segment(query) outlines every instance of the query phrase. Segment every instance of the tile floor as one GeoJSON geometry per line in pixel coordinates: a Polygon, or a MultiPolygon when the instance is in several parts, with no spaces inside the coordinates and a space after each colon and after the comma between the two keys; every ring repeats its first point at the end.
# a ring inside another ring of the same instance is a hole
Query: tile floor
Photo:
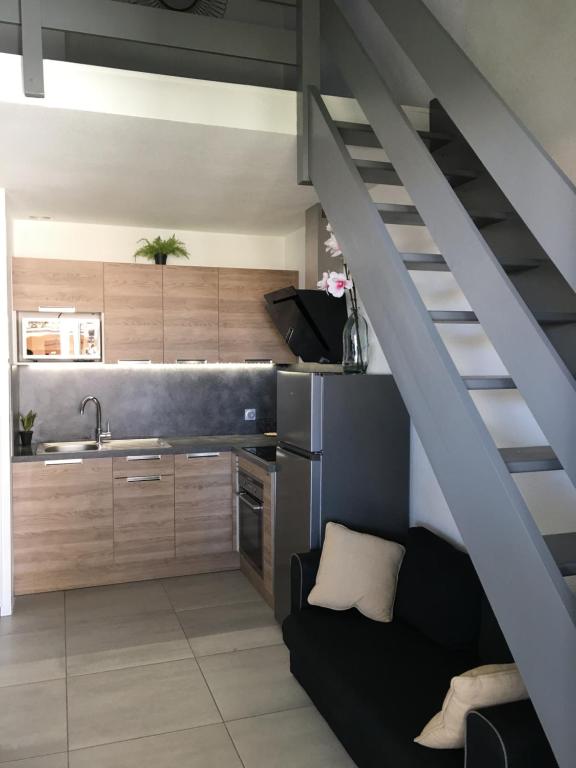
{"type": "Polygon", "coordinates": [[[79,590],[18,598],[14,616],[0,619],[0,768],[340,768],[355,766],[289,671],[288,654],[270,609],[239,571],[79,590]]]}

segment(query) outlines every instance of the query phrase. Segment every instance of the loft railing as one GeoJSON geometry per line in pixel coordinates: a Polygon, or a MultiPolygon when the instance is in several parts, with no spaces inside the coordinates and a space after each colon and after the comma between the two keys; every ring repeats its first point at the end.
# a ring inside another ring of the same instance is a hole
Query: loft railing
{"type": "Polygon", "coordinates": [[[24,91],[26,96],[43,98],[44,92],[42,30],[48,29],[203,52],[279,64],[296,65],[296,36],[293,31],[254,24],[183,14],[171,11],[115,2],[111,0],[0,0],[0,23],[21,25],[24,91]]]}
{"type": "MultiPolygon", "coordinates": [[[[428,51],[428,59],[417,58],[423,69],[431,65],[435,93],[468,140],[468,125],[460,113],[468,117],[477,87],[481,106],[502,131],[523,134],[517,141],[523,150],[499,172],[506,183],[498,181],[515,206],[522,208],[526,194],[514,181],[515,163],[534,163],[536,180],[544,162],[543,184],[564,192],[564,216],[574,189],[520,125],[450,39],[446,66],[442,66],[447,36],[419,0],[355,0],[321,0],[321,4],[304,0],[303,18],[315,23],[300,30],[304,64],[300,123],[303,130],[299,163],[300,180],[312,181],[351,266],[363,302],[445,496],[524,677],[534,703],[562,768],[571,767],[576,749],[576,601],[562,577],[502,457],[479,414],[329,114],[319,92],[319,41],[312,38],[321,5],[320,31],[327,49],[340,69],[444,257],[574,484],[576,480],[576,391],[573,378],[510,281],[427,150],[392,97],[386,83],[386,71],[367,33],[390,19],[387,30],[405,42],[415,37],[428,51]],[[442,98],[452,90],[446,83],[459,68],[458,85],[447,105],[442,98]],[[472,69],[475,75],[464,89],[460,73],[472,69]]],[[[488,167],[497,162],[499,133],[478,137],[475,129],[473,147],[488,167]]],[[[556,263],[561,268],[576,218],[562,220],[558,243],[554,240],[556,263]]],[[[537,212],[526,203],[522,216],[541,241],[548,241],[535,218],[537,212]]]]}

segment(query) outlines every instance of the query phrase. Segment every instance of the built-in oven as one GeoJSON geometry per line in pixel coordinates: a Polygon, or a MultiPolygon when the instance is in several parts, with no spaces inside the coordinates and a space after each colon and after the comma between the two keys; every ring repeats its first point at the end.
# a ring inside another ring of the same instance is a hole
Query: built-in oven
{"type": "Polygon", "coordinates": [[[261,576],[263,572],[263,519],[264,497],[262,482],[243,470],[239,470],[238,477],[238,512],[239,534],[239,552],[244,556],[261,576]]]}

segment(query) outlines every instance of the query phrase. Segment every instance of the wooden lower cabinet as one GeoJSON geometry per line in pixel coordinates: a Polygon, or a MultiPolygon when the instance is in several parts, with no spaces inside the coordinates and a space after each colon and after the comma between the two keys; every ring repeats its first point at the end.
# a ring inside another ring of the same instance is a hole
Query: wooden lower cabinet
{"type": "Polygon", "coordinates": [[[174,557],[174,475],[151,475],[132,475],[127,477],[114,479],[114,562],[119,563],[141,563],[174,557]]]}
{"type": "Polygon", "coordinates": [[[224,452],[215,456],[196,457],[163,455],[157,461],[142,457],[122,458],[90,458],[72,462],[64,460],[21,462],[13,464],[13,535],[15,594],[24,594],[237,569],[240,555],[234,550],[232,500],[232,453],[224,452]]]}
{"type": "Polygon", "coordinates": [[[69,587],[81,579],[81,572],[86,568],[104,571],[113,564],[113,528],[112,459],[91,459],[74,463],[48,462],[16,463],[13,467],[13,540],[15,589],[18,594],[30,592],[56,590],[69,587]]]}
{"type": "Polygon", "coordinates": [[[180,455],[175,457],[175,523],[176,557],[196,556],[201,553],[213,554],[226,552],[233,549],[232,465],[232,456],[230,452],[180,455]]]}

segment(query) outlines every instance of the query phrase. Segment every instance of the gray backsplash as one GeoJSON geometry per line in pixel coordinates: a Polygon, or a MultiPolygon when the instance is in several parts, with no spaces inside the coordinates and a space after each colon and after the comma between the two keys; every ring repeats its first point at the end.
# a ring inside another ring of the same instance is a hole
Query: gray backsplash
{"type": "Polygon", "coordinates": [[[223,367],[192,368],[177,366],[150,366],[140,367],[57,365],[44,366],[40,364],[18,367],[17,397],[21,411],[32,409],[38,412],[34,437],[35,441],[77,440],[92,437],[95,424],[94,406],[89,404],[83,417],[79,413],[80,402],[87,395],[96,395],[102,404],[104,426],[109,418],[113,438],[165,436],[252,434],[270,430],[275,427],[276,393],[276,369],[271,367],[223,367]],[[244,422],[245,408],[257,408],[257,422],[244,422]]]}

